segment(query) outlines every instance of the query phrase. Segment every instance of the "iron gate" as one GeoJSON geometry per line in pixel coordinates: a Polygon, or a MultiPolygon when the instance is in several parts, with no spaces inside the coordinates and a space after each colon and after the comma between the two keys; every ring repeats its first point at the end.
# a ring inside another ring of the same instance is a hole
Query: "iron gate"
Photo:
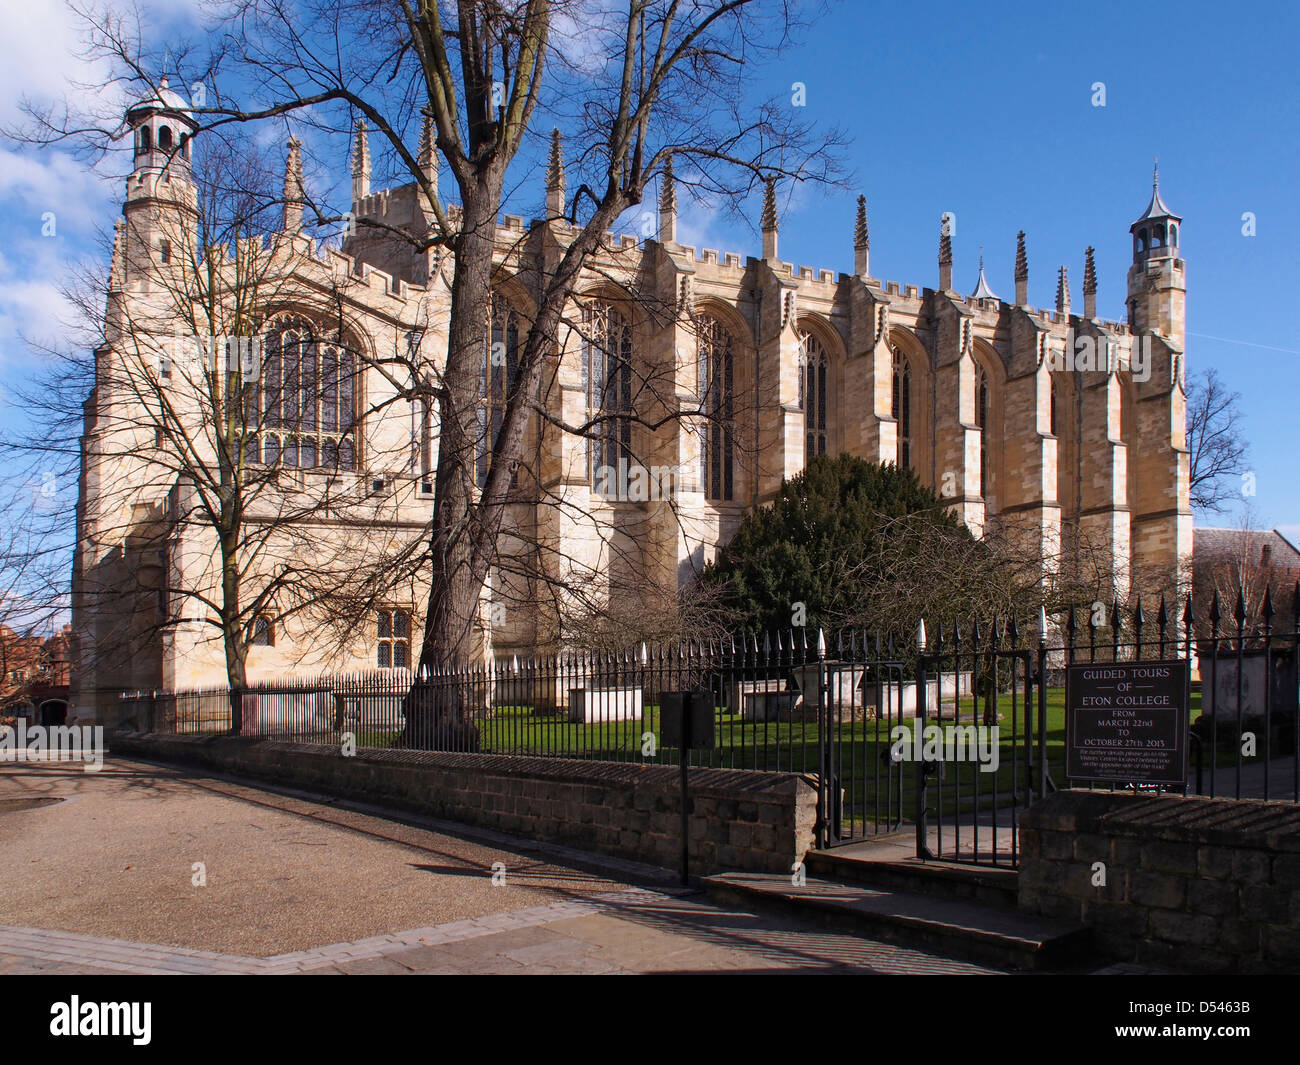
{"type": "Polygon", "coordinates": [[[955,630],[950,643],[913,655],[909,662],[893,655],[821,662],[817,689],[821,723],[819,847],[832,847],[905,834],[914,840],[914,853],[920,858],[1014,866],[1018,855],[1017,826],[1021,810],[1047,786],[1042,685],[1036,680],[1040,660],[1031,650],[1019,648],[1014,624],[983,640],[977,624],[967,637],[955,630]]]}

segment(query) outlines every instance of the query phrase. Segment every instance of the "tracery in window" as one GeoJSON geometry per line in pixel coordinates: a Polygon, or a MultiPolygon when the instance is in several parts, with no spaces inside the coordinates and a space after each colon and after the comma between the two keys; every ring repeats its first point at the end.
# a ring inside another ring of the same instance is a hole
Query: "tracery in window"
{"type": "Polygon", "coordinates": [[[825,348],[812,333],[803,333],[800,342],[800,383],[799,402],[805,418],[806,448],[806,463],[816,455],[825,454],[827,447],[829,359],[825,348]]]}
{"type": "Polygon", "coordinates": [[[707,417],[701,428],[701,477],[706,498],[722,501],[732,501],[734,490],[734,363],[732,337],[720,321],[710,316],[702,316],[698,325],[697,385],[702,411],[707,417]]]}
{"type": "Polygon", "coordinates": [[[630,322],[620,310],[605,302],[596,302],[583,307],[582,382],[587,402],[588,420],[598,420],[592,430],[588,448],[589,481],[595,488],[602,466],[617,471],[621,461],[631,464],[632,363],[632,330],[630,322]]]}

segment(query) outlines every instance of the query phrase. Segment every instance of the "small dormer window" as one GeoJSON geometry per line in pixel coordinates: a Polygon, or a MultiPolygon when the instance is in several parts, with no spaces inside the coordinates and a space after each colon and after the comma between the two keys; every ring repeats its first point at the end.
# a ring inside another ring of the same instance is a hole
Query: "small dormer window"
{"type": "Polygon", "coordinates": [[[169,151],[172,147],[173,142],[171,129],[167,126],[161,126],[158,135],[158,145],[160,150],[169,151]]]}

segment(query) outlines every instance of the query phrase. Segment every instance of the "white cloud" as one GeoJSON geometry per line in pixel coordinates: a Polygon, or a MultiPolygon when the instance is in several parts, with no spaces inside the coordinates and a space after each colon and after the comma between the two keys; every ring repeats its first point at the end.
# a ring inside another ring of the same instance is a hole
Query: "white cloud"
{"type": "Polygon", "coordinates": [[[30,357],[27,342],[53,346],[66,334],[77,315],[65,298],[62,285],[67,267],[65,261],[52,250],[43,252],[34,247],[22,247],[15,262],[0,256],[0,367],[7,371],[20,368],[30,357]]]}
{"type": "Polygon", "coordinates": [[[550,45],[572,69],[588,77],[594,77],[606,67],[610,59],[611,48],[620,48],[626,26],[626,4],[621,0],[584,0],[557,9],[553,15],[550,33],[550,45]]]}
{"type": "Polygon", "coordinates": [[[103,223],[122,193],[117,182],[92,171],[68,154],[54,150],[17,152],[0,149],[0,201],[7,204],[7,229],[11,234],[28,232],[40,236],[46,212],[54,212],[53,226],[56,236],[88,238],[93,235],[94,228],[103,223]]]}

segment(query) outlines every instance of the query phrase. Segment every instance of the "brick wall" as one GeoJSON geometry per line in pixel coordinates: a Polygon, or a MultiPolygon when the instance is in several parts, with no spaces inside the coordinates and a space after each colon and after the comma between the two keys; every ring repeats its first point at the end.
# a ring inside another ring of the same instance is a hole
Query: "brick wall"
{"type": "MultiPolygon", "coordinates": [[[[680,862],[680,770],[676,767],[468,754],[403,751],[362,751],[345,758],[337,747],[246,739],[170,736],[120,732],[109,737],[111,751],[207,768],[360,801],[382,804],[423,814],[676,869],[680,862]]],[[[693,875],[736,870],[786,872],[813,847],[817,791],[809,779],[792,774],[733,770],[692,769],[688,775],[693,808],[690,824],[690,856],[693,875]]]]}
{"type": "Polygon", "coordinates": [[[1029,912],[1078,920],[1092,928],[1097,949],[1112,957],[1136,963],[1207,972],[1294,972],[1300,969],[1300,805],[1281,802],[1060,791],[1027,811],[1021,818],[1019,906],[1029,912]],[[1105,886],[1094,885],[1094,863],[1105,863],[1105,886]]]}

